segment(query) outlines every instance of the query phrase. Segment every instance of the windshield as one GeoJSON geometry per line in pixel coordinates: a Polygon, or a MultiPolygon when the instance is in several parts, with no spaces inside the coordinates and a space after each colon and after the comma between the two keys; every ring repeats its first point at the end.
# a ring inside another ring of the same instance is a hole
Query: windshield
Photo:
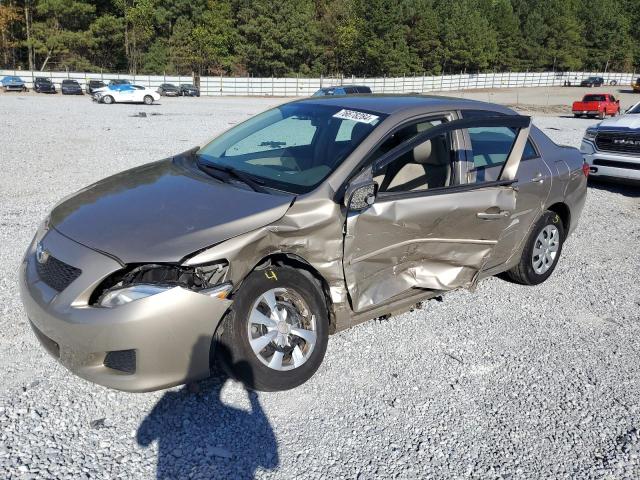
{"type": "Polygon", "coordinates": [[[361,142],[385,117],[378,113],[349,110],[334,106],[305,103],[292,103],[275,108],[258,115],[224,133],[198,151],[197,155],[202,162],[223,167],[229,167],[258,179],[267,187],[294,193],[306,193],[318,186],[361,142]]]}

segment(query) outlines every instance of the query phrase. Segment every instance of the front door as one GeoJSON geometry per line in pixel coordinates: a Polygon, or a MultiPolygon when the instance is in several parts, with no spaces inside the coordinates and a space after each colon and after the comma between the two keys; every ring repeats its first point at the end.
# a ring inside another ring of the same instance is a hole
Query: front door
{"type": "Polygon", "coordinates": [[[344,271],[353,309],[359,312],[375,306],[412,289],[446,290],[474,285],[479,273],[488,262],[510,220],[510,216],[516,205],[517,192],[513,185],[529,128],[530,118],[521,116],[503,116],[478,119],[458,120],[428,128],[380,157],[369,167],[371,178],[375,178],[379,189],[373,204],[359,211],[349,211],[345,234],[344,271]],[[464,130],[469,128],[498,127],[516,128],[518,132],[506,153],[506,160],[497,179],[472,183],[456,174],[464,130]]]}

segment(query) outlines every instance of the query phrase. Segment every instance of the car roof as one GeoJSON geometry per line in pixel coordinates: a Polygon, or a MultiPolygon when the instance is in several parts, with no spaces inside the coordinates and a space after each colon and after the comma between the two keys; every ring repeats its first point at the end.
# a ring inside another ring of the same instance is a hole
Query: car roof
{"type": "Polygon", "coordinates": [[[425,113],[448,110],[487,110],[510,114],[514,111],[500,105],[474,100],[443,96],[412,94],[366,94],[362,95],[334,96],[311,97],[293,102],[294,103],[319,104],[334,106],[339,108],[371,111],[389,115],[408,110],[417,109],[423,109],[425,113]]]}

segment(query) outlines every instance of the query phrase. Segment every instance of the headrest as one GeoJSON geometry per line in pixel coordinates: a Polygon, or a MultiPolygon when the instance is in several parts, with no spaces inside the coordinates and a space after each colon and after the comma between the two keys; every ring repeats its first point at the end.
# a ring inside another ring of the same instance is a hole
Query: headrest
{"type": "Polygon", "coordinates": [[[449,155],[443,138],[439,136],[429,140],[428,140],[417,146],[413,150],[413,161],[418,164],[439,165],[448,165],[450,161],[449,155]]]}

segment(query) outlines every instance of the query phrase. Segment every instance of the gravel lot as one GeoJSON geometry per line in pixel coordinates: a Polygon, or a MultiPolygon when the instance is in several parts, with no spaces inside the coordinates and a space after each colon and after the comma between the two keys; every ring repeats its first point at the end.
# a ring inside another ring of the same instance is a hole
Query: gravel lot
{"type": "MultiPolygon", "coordinates": [[[[557,271],[540,287],[522,287],[494,278],[483,281],[476,292],[456,291],[420,310],[384,321],[372,321],[331,337],[325,362],[313,379],[297,389],[285,393],[253,394],[220,375],[199,384],[199,392],[178,388],[147,394],[129,394],[109,390],[72,376],[43,352],[27,325],[16,284],[19,261],[40,220],[58,199],[107,175],[199,145],[218,132],[282,100],[251,98],[164,99],[156,106],[96,105],[87,99],[28,95],[0,95],[0,372],[0,478],[290,478],[297,476],[307,478],[639,478],[640,466],[640,191],[631,187],[592,185],[578,230],[567,242],[557,271]]],[[[558,142],[577,146],[589,121],[538,114],[534,122],[558,142]]]]}

